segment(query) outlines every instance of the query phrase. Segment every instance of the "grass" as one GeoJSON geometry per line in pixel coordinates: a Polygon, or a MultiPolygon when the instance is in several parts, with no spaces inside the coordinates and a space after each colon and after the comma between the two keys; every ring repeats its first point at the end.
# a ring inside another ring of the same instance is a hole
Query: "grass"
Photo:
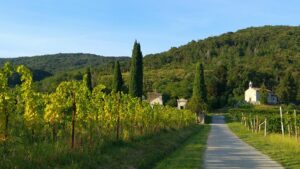
{"type": "Polygon", "coordinates": [[[287,136],[283,138],[280,134],[271,134],[265,137],[264,137],[262,133],[252,133],[251,131],[247,130],[244,126],[239,123],[235,122],[231,122],[233,123],[228,123],[229,128],[239,137],[244,141],[251,145],[263,153],[267,155],[276,161],[280,163],[286,168],[296,169],[300,168],[300,145],[296,140],[295,138],[290,138],[287,136]]]}
{"type": "Polygon", "coordinates": [[[177,150],[169,157],[164,160],[157,165],[155,169],[195,169],[204,168],[203,163],[203,157],[206,146],[206,142],[210,128],[210,126],[208,125],[203,125],[199,130],[199,132],[188,140],[177,150]]]}
{"type": "Polygon", "coordinates": [[[163,131],[154,135],[126,142],[117,142],[111,143],[97,147],[73,150],[70,150],[69,145],[55,145],[47,143],[43,144],[34,145],[27,147],[24,145],[14,148],[15,151],[11,152],[10,155],[4,158],[0,157],[0,168],[29,169],[33,168],[40,169],[56,168],[63,169],[78,169],[84,168],[91,169],[95,168],[102,169],[148,169],[152,168],[160,161],[171,154],[175,150],[188,140],[190,138],[197,134],[197,138],[203,133],[208,129],[203,126],[197,125],[178,130],[171,130],[163,131]]]}

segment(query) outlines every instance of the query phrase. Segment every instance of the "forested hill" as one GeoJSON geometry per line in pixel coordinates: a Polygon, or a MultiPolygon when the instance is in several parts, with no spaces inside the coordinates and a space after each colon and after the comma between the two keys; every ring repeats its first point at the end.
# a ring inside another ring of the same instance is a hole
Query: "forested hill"
{"type": "MultiPolygon", "coordinates": [[[[265,26],[263,27],[253,27],[240,30],[236,32],[229,32],[219,36],[209,37],[205,39],[197,41],[193,40],[187,44],[179,47],[173,47],[168,51],[160,53],[147,55],[144,60],[145,67],[151,69],[156,68],[160,69],[162,66],[187,67],[191,64],[193,64],[199,60],[210,63],[217,59],[219,60],[223,58],[229,62],[233,60],[242,60],[248,57],[252,58],[257,56],[260,57],[284,57],[284,60],[292,60],[300,55],[300,27],[284,26],[265,26]]],[[[116,60],[123,62],[123,68],[129,66],[129,57],[106,57],[97,55],[80,53],[60,53],[60,54],[13,58],[0,58],[0,65],[2,66],[4,62],[9,61],[16,65],[23,64],[33,69],[43,70],[51,73],[82,68],[87,66],[98,67],[105,66],[112,63],[116,60]]]]}
{"type": "MultiPolygon", "coordinates": [[[[252,81],[255,87],[259,87],[263,86],[276,92],[281,101],[300,103],[300,26],[265,26],[263,27],[253,27],[208,38],[202,40],[194,41],[179,47],[173,47],[168,51],[156,54],[147,55],[144,58],[145,75],[144,80],[144,93],[155,90],[164,94],[165,103],[172,105],[176,105],[176,99],[181,97],[190,98],[192,91],[192,84],[196,62],[200,61],[204,64],[206,85],[207,87],[210,105],[214,107],[221,107],[228,103],[235,103],[240,100],[243,100],[244,91],[247,89],[249,81],[252,81]],[[286,93],[292,93],[288,96],[286,93]]],[[[24,64],[34,70],[34,76],[36,81],[36,89],[47,92],[54,90],[61,81],[81,78],[84,72],[85,67],[92,66],[93,86],[101,83],[106,85],[109,90],[112,83],[112,68],[115,60],[120,60],[125,84],[128,85],[129,73],[129,57],[105,57],[88,54],[58,54],[24,58],[4,59],[0,60],[1,65],[8,60],[16,64],[24,64]]],[[[143,44],[141,44],[143,50],[143,44]]]]}
{"type": "Polygon", "coordinates": [[[160,91],[168,91],[172,97],[189,97],[191,94],[191,85],[187,85],[193,80],[189,72],[193,72],[195,63],[199,61],[204,63],[208,93],[209,99],[212,105],[219,107],[229,102],[233,103],[239,100],[243,100],[244,91],[247,89],[249,81],[252,81],[255,87],[262,87],[263,85],[276,92],[282,102],[300,102],[300,26],[265,26],[263,27],[253,27],[233,32],[226,33],[219,36],[211,37],[202,40],[194,41],[179,47],[173,47],[168,51],[156,54],[148,55],[145,59],[145,66],[148,70],[160,72],[164,71],[170,74],[173,70],[174,77],[170,76],[169,80],[159,80],[163,83],[158,84],[154,81],[154,87],[160,91]],[[176,74],[179,69],[186,73],[176,74]]]}
{"type": "Polygon", "coordinates": [[[84,68],[88,66],[95,67],[101,67],[106,68],[104,67],[114,62],[117,60],[121,62],[121,63],[126,62],[126,64],[129,60],[129,57],[106,57],[92,54],[78,53],[59,53],[61,54],[46,55],[29,57],[9,58],[0,58],[0,64],[1,66],[6,62],[8,61],[15,65],[17,65],[22,64],[27,66],[34,70],[41,70],[46,71],[53,74],[64,71],[68,71],[71,70],[84,68]]]}
{"type": "Polygon", "coordinates": [[[233,60],[257,57],[270,57],[270,61],[272,61],[274,57],[281,57],[286,58],[283,60],[294,60],[300,56],[300,27],[284,26],[265,26],[263,27],[253,27],[237,31],[238,32],[229,32],[219,36],[210,37],[203,40],[195,41],[194,40],[187,44],[177,48],[173,46],[169,51],[156,54],[149,55],[145,59],[146,66],[152,68],[159,68],[164,65],[175,65],[179,66],[193,63],[200,60],[207,61],[211,61],[215,59],[225,58],[229,63],[233,60]]]}

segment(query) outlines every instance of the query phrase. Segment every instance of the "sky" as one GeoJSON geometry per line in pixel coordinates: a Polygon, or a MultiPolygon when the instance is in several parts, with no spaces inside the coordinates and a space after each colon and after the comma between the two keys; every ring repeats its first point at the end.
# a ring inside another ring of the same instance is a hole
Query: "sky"
{"type": "Polygon", "coordinates": [[[177,47],[185,44],[193,40],[198,40],[228,32],[246,28],[253,26],[276,25],[284,25],[299,26],[300,18],[299,8],[300,4],[300,0],[0,0],[0,57],[9,57],[30,56],[46,54],[65,53],[74,53],[78,52],[95,54],[107,56],[130,56],[132,51],[132,47],[135,40],[140,41],[143,54],[159,53],[168,50],[172,47],[177,47]]]}

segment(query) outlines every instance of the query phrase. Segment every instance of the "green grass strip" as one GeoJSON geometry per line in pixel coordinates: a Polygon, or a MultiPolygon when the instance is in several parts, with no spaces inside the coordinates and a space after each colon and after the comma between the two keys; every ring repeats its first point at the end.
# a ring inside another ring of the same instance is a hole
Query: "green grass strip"
{"type": "Polygon", "coordinates": [[[210,127],[209,125],[202,125],[200,126],[199,127],[199,132],[186,141],[184,144],[167,158],[158,164],[156,168],[154,169],[195,169],[204,168],[204,164],[203,162],[204,156],[204,152],[206,148],[206,143],[210,127]]]}
{"type": "Polygon", "coordinates": [[[174,129],[162,131],[153,135],[139,138],[128,142],[116,142],[107,144],[102,146],[75,150],[70,150],[69,145],[60,145],[58,146],[46,143],[44,144],[33,145],[29,147],[16,147],[15,152],[10,154],[8,158],[4,158],[0,157],[0,168],[29,169],[35,168],[36,169],[50,169],[54,168],[65,169],[83,169],[81,168],[90,169],[150,169],[154,168],[156,164],[171,154],[184,144],[189,139],[198,133],[202,133],[202,126],[196,124],[188,127],[176,130],[174,129]]]}
{"type": "Polygon", "coordinates": [[[247,130],[244,126],[239,123],[235,122],[231,123],[228,123],[229,128],[239,137],[244,141],[256,148],[256,149],[269,156],[274,160],[277,161],[282,164],[285,168],[292,169],[299,169],[300,167],[300,145],[296,140],[294,137],[285,136],[284,138],[279,134],[271,134],[264,137],[262,133],[252,133],[251,131],[247,130]]]}

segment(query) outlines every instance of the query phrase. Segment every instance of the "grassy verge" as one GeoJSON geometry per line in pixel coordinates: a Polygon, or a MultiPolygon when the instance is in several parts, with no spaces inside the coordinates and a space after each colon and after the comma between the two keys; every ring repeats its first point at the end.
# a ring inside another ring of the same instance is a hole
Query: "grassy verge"
{"type": "Polygon", "coordinates": [[[238,136],[244,141],[251,145],[262,152],[263,153],[269,156],[280,163],[286,168],[300,168],[300,144],[298,143],[297,142],[295,138],[289,138],[287,135],[284,139],[280,134],[271,134],[265,137],[264,137],[262,133],[251,133],[253,132],[247,130],[244,126],[239,123],[235,122],[231,122],[233,123],[228,123],[229,128],[238,136]]]}
{"type": "Polygon", "coordinates": [[[188,139],[204,128],[198,125],[194,125],[183,129],[163,131],[155,135],[141,138],[127,142],[117,142],[108,144],[104,146],[82,149],[70,150],[68,145],[59,145],[43,144],[30,147],[16,148],[16,152],[11,153],[9,157],[5,158],[0,157],[0,168],[23,168],[21,169],[40,168],[44,169],[51,168],[57,168],[64,169],[68,168],[73,169],[89,168],[112,169],[137,169],[135,168],[144,169],[153,168],[155,164],[170,154],[184,143],[188,139]]]}
{"type": "Polygon", "coordinates": [[[201,125],[203,126],[199,126],[199,132],[186,141],[184,144],[169,157],[159,163],[155,169],[194,169],[203,168],[203,157],[206,145],[206,142],[208,135],[210,127],[209,125],[201,125]]]}

